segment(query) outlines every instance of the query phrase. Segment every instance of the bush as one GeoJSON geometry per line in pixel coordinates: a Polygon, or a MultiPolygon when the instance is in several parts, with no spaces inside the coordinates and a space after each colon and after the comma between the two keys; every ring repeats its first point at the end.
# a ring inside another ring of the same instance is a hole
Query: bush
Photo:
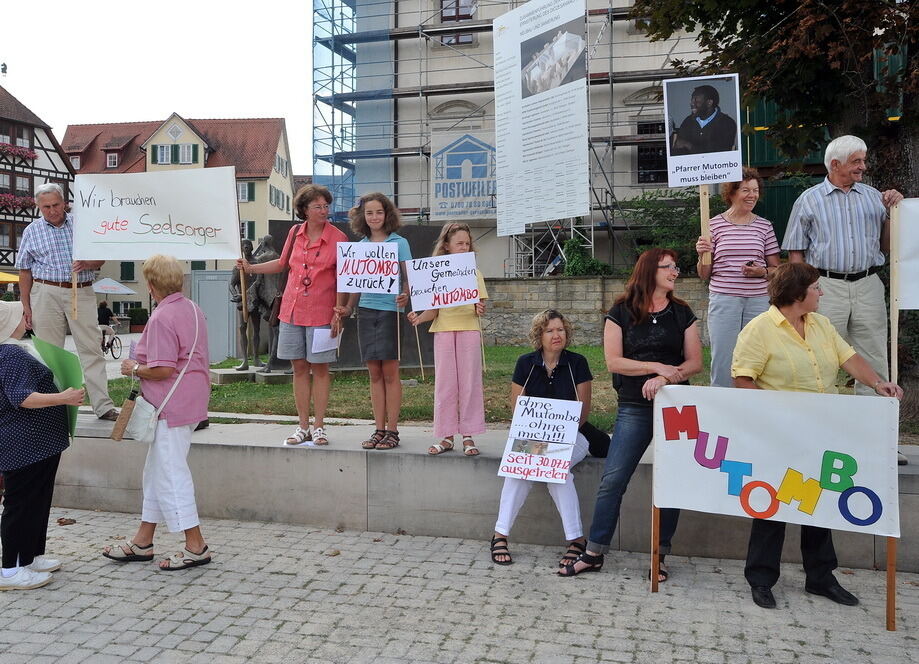
{"type": "Polygon", "coordinates": [[[16,301],[17,299],[14,293],[7,291],[0,296],[0,300],[5,301],[10,301],[8,302],[16,301]]]}
{"type": "Polygon", "coordinates": [[[128,317],[131,325],[143,325],[147,323],[149,319],[149,314],[146,308],[133,308],[128,310],[128,317]]]}
{"type": "Polygon", "coordinates": [[[563,249],[566,260],[564,272],[564,276],[597,276],[610,275],[614,272],[611,266],[589,255],[585,248],[577,238],[571,238],[564,243],[563,249]]]}

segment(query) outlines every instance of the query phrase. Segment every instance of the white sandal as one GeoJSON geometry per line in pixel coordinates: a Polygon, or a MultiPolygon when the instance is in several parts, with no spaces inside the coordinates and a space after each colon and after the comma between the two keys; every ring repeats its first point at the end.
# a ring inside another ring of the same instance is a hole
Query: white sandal
{"type": "Polygon", "coordinates": [[[477,456],[481,453],[475,443],[474,439],[470,436],[464,435],[462,440],[463,452],[465,456],[477,456]]]}
{"type": "Polygon", "coordinates": [[[320,446],[324,446],[329,444],[328,438],[324,431],[323,427],[314,427],[312,433],[312,438],[314,445],[320,446]]]}
{"type": "Polygon", "coordinates": [[[438,455],[443,453],[454,449],[454,445],[453,441],[447,438],[443,438],[439,443],[431,445],[428,450],[428,455],[438,455]]]}
{"type": "Polygon", "coordinates": [[[294,433],[290,436],[289,436],[284,440],[284,444],[288,446],[298,446],[313,440],[308,429],[303,429],[302,427],[298,426],[294,433]]]}

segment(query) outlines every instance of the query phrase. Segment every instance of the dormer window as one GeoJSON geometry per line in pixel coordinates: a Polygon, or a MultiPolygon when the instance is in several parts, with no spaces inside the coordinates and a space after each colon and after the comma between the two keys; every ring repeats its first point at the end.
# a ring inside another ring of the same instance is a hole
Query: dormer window
{"type": "Polygon", "coordinates": [[[106,153],[106,168],[117,168],[118,164],[118,153],[106,153]]]}
{"type": "Polygon", "coordinates": [[[179,164],[189,164],[193,163],[193,144],[187,143],[179,145],[179,164]]]}
{"type": "Polygon", "coordinates": [[[81,159],[80,155],[70,156],[70,163],[74,170],[79,170],[81,167],[81,159]]]}

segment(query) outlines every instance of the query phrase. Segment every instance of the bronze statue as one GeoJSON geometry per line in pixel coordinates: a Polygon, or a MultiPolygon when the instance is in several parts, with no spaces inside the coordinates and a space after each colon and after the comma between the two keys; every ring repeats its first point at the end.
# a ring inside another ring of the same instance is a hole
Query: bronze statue
{"type": "MultiPolygon", "coordinates": [[[[248,289],[249,310],[254,322],[254,345],[256,349],[256,358],[260,340],[261,320],[269,321],[271,312],[272,302],[278,290],[279,274],[256,274],[248,289]]],[[[262,263],[278,259],[279,255],[273,245],[273,239],[271,235],[265,235],[256,249],[250,263],[262,263]]],[[[261,369],[261,373],[270,373],[272,369],[272,363],[276,358],[279,327],[269,325],[268,360],[261,369]]]]}
{"type": "MultiPolygon", "coordinates": [[[[242,290],[239,270],[234,269],[229,284],[230,301],[236,303],[238,331],[237,342],[238,355],[242,358],[242,363],[236,367],[236,371],[246,371],[249,367],[250,350],[254,358],[254,366],[262,366],[261,360],[258,355],[258,344],[252,346],[249,331],[251,325],[257,332],[259,325],[258,319],[253,320],[251,315],[252,307],[252,299],[247,290],[248,300],[248,310],[249,316],[247,321],[243,314],[242,307],[242,290]]],[[[250,240],[244,239],[241,243],[243,257],[249,262],[253,262],[253,246],[250,240]]]]}

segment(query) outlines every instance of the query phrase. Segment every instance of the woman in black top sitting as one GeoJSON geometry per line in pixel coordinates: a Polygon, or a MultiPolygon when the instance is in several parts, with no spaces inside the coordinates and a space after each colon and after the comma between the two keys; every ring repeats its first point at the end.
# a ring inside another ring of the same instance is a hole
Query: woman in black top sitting
{"type": "MultiPolygon", "coordinates": [[[[604,332],[604,352],[608,370],[613,374],[613,383],[618,395],[618,412],[609,452],[598,492],[586,552],[558,573],[564,576],[572,576],[582,572],[599,570],[603,564],[603,555],[608,551],[619,516],[622,497],[630,480],[653,436],[653,399],[659,388],[669,384],[687,384],[687,379],[702,369],[702,349],[696,318],[687,304],[672,295],[679,271],[674,251],[666,249],[650,249],[640,256],[625,289],[607,315],[604,332]]],[[[679,510],[661,509],[660,545],[661,559],[670,551],[670,543],[677,526],[679,510]]],[[[661,565],[659,581],[667,580],[668,571],[661,565]]]]}
{"type": "MultiPolygon", "coordinates": [[[[585,423],[590,412],[592,376],[585,356],[565,350],[572,338],[572,327],[559,311],[547,310],[534,316],[529,338],[536,351],[521,356],[517,361],[511,385],[511,409],[515,407],[518,396],[524,395],[532,397],[579,401],[583,403],[580,420],[581,426],[585,423]]],[[[563,484],[548,483],[547,488],[561,516],[569,548],[560,565],[574,560],[586,549],[577,494],[571,469],[588,453],[588,440],[579,432],[574,445],[567,481],[563,484]]],[[[512,478],[505,478],[491,549],[492,561],[500,565],[508,565],[513,562],[507,546],[507,537],[534,481],[512,478]]]]}

